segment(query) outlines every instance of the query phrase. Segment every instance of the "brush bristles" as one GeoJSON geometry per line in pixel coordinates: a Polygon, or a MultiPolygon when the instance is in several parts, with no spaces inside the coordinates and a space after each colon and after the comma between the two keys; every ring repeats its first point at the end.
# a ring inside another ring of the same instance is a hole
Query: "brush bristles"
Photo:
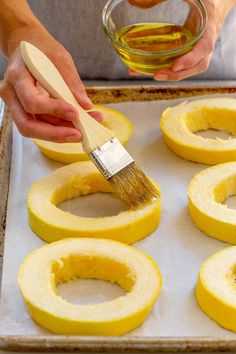
{"type": "Polygon", "coordinates": [[[160,193],[159,192],[145,175],[135,164],[136,163],[132,163],[124,168],[109,179],[114,191],[118,197],[126,202],[130,208],[135,209],[144,204],[149,203],[156,199],[160,197],[160,193]]]}

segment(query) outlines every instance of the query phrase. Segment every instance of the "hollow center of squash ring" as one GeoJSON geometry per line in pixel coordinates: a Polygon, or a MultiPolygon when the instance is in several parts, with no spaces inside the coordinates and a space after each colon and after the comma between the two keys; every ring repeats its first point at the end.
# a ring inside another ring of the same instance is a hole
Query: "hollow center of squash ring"
{"type": "Polygon", "coordinates": [[[68,302],[81,305],[96,304],[111,301],[118,297],[123,296],[126,294],[123,288],[116,284],[109,282],[100,280],[88,279],[78,279],[64,283],[58,284],[57,291],[58,295],[68,302]]]}
{"type": "Polygon", "coordinates": [[[112,193],[109,183],[102,177],[97,178],[93,175],[89,175],[79,180],[73,178],[67,181],[67,183],[54,192],[51,202],[63,210],[82,217],[93,217],[95,218],[116,215],[121,212],[129,209],[128,205],[112,193]]]}
{"type": "Polygon", "coordinates": [[[114,195],[110,193],[101,193],[97,193],[83,196],[62,202],[58,207],[64,211],[70,212],[72,214],[77,215],[83,217],[95,217],[93,218],[101,217],[117,215],[121,212],[129,209],[125,202],[118,198],[114,195]]]}
{"type": "Polygon", "coordinates": [[[215,187],[213,192],[214,194],[214,198],[216,202],[225,204],[226,205],[230,208],[232,209],[236,209],[236,175],[233,175],[223,180],[217,185],[215,187]]]}
{"type": "Polygon", "coordinates": [[[190,112],[185,115],[185,123],[187,127],[191,133],[197,133],[203,137],[210,138],[217,137],[223,139],[227,139],[236,136],[236,114],[235,110],[217,108],[203,107],[199,107],[194,109],[190,112]],[[211,129],[211,132],[207,132],[203,134],[203,132],[207,131],[211,129]],[[212,131],[212,130],[214,130],[214,136],[212,131]]]}
{"type": "Polygon", "coordinates": [[[112,259],[89,255],[71,255],[66,258],[54,261],[51,268],[53,283],[54,288],[57,294],[63,297],[69,302],[88,304],[113,300],[112,298],[125,295],[125,293],[131,291],[135,283],[136,278],[133,272],[124,264],[112,259]],[[105,288],[107,292],[107,296],[103,296],[99,297],[99,287],[94,286],[94,281],[87,282],[87,285],[82,281],[81,294],[80,291],[80,285],[79,281],[74,283],[79,294],[77,300],[74,292],[75,288],[73,282],[75,279],[79,280],[83,279],[100,280],[118,285],[113,287],[103,283],[99,285],[101,290],[105,288]],[[65,290],[64,293],[59,285],[67,282],[71,282],[65,290]],[[86,298],[83,300],[82,295],[87,293],[86,298]],[[119,290],[118,286],[123,288],[119,290]]]}

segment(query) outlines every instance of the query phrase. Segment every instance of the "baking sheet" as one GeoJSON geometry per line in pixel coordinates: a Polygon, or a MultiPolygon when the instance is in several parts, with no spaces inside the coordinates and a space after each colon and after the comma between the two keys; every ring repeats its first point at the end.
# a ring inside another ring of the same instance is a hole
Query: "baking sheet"
{"type": "MultiPolygon", "coordinates": [[[[187,187],[192,177],[206,166],[185,161],[177,157],[166,147],[159,128],[159,118],[163,109],[183,101],[183,99],[148,102],[110,104],[106,106],[118,109],[127,115],[134,125],[134,135],[126,147],[131,154],[148,175],[160,184],[162,193],[162,215],[159,228],[150,236],[135,244],[136,247],[150,254],[157,262],[162,272],[164,283],[160,296],[150,316],[141,327],[125,335],[126,337],[199,337],[236,338],[235,334],[220,327],[203,314],[198,307],[194,295],[194,289],[200,264],[211,254],[229,245],[225,243],[209,238],[200,232],[194,225],[188,212],[187,203],[187,187]]],[[[10,185],[5,242],[0,315],[0,335],[38,336],[42,335],[50,337],[50,333],[36,325],[31,319],[27,312],[17,284],[17,271],[25,256],[31,251],[45,244],[29,229],[27,221],[27,193],[32,183],[42,177],[47,175],[62,164],[50,160],[44,157],[30,139],[23,139],[14,128],[13,156],[10,185]]],[[[85,303],[89,301],[95,302],[113,298],[120,295],[121,291],[118,286],[110,286],[102,282],[96,281],[96,288],[93,281],[83,281],[79,283],[62,286],[59,293],[74,302],[85,303]]],[[[94,196],[83,203],[78,200],[78,205],[73,201],[65,203],[62,208],[80,213],[79,209],[82,204],[85,214],[91,212],[92,205],[99,201],[100,196],[94,196]]],[[[105,209],[117,209],[117,204],[107,197],[105,209]]],[[[92,212],[96,214],[95,207],[92,212]]]]}

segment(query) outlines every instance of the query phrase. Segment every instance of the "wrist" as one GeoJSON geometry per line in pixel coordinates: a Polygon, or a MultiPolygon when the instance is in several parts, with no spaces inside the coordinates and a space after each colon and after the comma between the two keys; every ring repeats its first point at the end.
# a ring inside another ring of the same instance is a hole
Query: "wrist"
{"type": "Polygon", "coordinates": [[[224,24],[225,20],[229,13],[232,9],[235,4],[236,4],[236,0],[229,0],[225,1],[219,0],[215,0],[216,12],[215,11],[216,19],[216,31],[218,34],[221,30],[224,24]]]}
{"type": "Polygon", "coordinates": [[[16,50],[18,48],[21,41],[24,40],[34,43],[37,42],[37,38],[42,36],[50,36],[46,30],[40,23],[36,22],[31,22],[33,23],[22,24],[20,25],[15,29],[8,33],[5,49],[5,53],[7,57],[10,57],[16,50]]]}

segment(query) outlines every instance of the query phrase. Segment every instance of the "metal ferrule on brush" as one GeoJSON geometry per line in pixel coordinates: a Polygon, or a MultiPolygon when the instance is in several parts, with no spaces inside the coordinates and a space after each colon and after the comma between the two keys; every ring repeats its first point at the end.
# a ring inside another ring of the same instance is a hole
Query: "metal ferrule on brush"
{"type": "Polygon", "coordinates": [[[107,180],[113,176],[124,168],[131,164],[134,160],[132,158],[126,150],[122,145],[117,138],[114,138],[93,151],[89,155],[91,159],[107,180]]]}

